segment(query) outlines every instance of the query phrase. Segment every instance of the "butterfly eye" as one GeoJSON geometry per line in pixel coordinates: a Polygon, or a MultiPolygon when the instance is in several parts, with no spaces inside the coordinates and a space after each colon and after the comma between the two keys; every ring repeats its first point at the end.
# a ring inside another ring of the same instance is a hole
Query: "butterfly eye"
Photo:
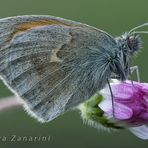
{"type": "Polygon", "coordinates": [[[130,36],[127,40],[127,44],[129,48],[130,51],[133,50],[134,47],[136,43],[134,36],[130,36]]]}
{"type": "Polygon", "coordinates": [[[140,39],[139,35],[135,34],[132,35],[127,38],[127,45],[130,52],[133,53],[141,48],[141,37],[140,39]]]}

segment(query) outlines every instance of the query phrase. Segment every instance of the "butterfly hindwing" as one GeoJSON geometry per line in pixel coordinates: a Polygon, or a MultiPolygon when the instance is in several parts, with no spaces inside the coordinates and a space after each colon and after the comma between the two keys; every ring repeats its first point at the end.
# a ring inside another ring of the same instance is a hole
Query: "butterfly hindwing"
{"type": "Polygon", "coordinates": [[[107,34],[92,27],[79,23],[54,17],[46,16],[23,16],[21,17],[14,17],[0,20],[0,74],[5,83],[23,99],[27,108],[31,114],[41,121],[50,121],[67,110],[76,105],[77,105],[90,97],[98,90],[105,86],[106,80],[105,80],[110,74],[108,60],[108,54],[103,54],[109,52],[108,48],[113,48],[115,45],[114,40],[107,34]],[[108,44],[109,41],[113,44],[108,44]]]}

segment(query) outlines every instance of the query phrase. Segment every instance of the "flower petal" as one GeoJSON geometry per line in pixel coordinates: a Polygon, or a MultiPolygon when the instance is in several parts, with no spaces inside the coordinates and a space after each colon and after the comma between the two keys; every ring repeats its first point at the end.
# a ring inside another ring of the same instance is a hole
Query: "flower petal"
{"type": "Polygon", "coordinates": [[[132,117],[133,113],[132,109],[131,109],[128,107],[124,105],[119,103],[115,103],[115,117],[120,120],[124,120],[128,119],[132,117]]]}
{"type": "Polygon", "coordinates": [[[104,100],[99,104],[98,105],[103,111],[108,113],[111,112],[112,112],[112,104],[111,100],[106,99],[108,100],[104,100]]]}
{"type": "MultiPolygon", "coordinates": [[[[118,103],[115,102],[114,106],[115,114],[116,119],[123,120],[128,119],[132,117],[133,113],[132,109],[131,109],[128,107],[122,104],[118,103]]],[[[103,111],[109,115],[112,115],[113,118],[113,109],[111,100],[104,100],[99,104],[98,105],[103,111]]]]}
{"type": "Polygon", "coordinates": [[[107,86],[99,92],[103,97],[104,98],[110,100],[111,100],[111,94],[110,90],[108,86],[107,86]]]}
{"type": "Polygon", "coordinates": [[[148,126],[144,125],[143,126],[135,127],[130,128],[129,130],[135,135],[140,138],[144,140],[147,140],[148,138],[148,126]]]}
{"type": "Polygon", "coordinates": [[[133,93],[133,86],[131,86],[131,84],[124,83],[120,83],[122,84],[112,85],[112,89],[114,97],[118,99],[130,99],[133,95],[134,91],[133,93]]]}

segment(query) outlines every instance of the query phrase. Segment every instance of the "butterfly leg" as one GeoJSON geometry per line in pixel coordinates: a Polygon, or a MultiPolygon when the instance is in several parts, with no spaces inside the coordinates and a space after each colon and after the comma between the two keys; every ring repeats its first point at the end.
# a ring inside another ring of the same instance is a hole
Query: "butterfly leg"
{"type": "Polygon", "coordinates": [[[112,102],[113,114],[114,119],[115,117],[115,113],[114,100],[113,94],[109,80],[108,78],[107,81],[109,88],[111,96],[112,102]]]}
{"type": "Polygon", "coordinates": [[[139,69],[137,65],[136,66],[130,67],[130,74],[131,74],[135,71],[136,71],[137,81],[140,82],[140,78],[139,69]]]}

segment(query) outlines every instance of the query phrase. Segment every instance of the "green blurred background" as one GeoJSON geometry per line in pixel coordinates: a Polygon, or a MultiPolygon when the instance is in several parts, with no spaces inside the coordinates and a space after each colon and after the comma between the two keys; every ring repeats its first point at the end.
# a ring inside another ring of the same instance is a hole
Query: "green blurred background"
{"type": "MultiPolygon", "coordinates": [[[[143,141],[139,139],[134,136],[128,131],[112,132],[113,133],[104,132],[100,132],[95,129],[84,124],[81,119],[79,112],[75,111],[71,111],[49,123],[43,124],[38,123],[37,121],[28,116],[26,112],[21,108],[18,108],[4,112],[0,112],[0,136],[8,136],[8,137],[12,135],[25,136],[29,135],[34,136],[46,135],[51,137],[50,142],[3,142],[0,139],[0,148],[3,147],[7,148],[9,147],[13,148],[26,147],[49,147],[56,148],[60,147],[69,148],[85,148],[112,147],[116,148],[118,147],[122,148],[123,147],[146,148],[148,145],[148,141],[143,141]]],[[[148,21],[148,0],[0,0],[0,18],[5,17],[17,15],[36,14],[41,14],[52,15],[86,23],[90,25],[94,26],[106,31],[114,36],[117,36],[127,31],[133,27],[148,21]]],[[[142,51],[134,61],[133,65],[137,64],[140,68],[141,78],[143,82],[148,82],[148,76],[147,60],[148,50],[147,52],[148,44],[148,36],[143,35],[143,47],[142,51]]],[[[12,94],[4,85],[0,80],[0,97],[10,96],[12,94]]],[[[146,29],[148,30],[148,26],[146,29]]]]}

